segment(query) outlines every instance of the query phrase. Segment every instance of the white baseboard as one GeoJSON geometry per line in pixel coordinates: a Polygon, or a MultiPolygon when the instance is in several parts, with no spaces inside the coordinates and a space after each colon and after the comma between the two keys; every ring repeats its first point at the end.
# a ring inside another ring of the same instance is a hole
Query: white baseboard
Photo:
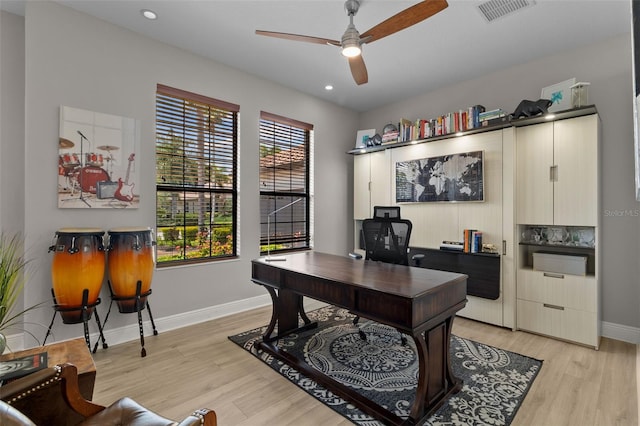
{"type": "MultiPolygon", "coordinates": [[[[265,295],[228,303],[157,319],[153,318],[157,329],[161,331],[167,331],[177,329],[222,317],[246,311],[260,307],[271,305],[271,299],[269,295],[265,295]]],[[[132,324],[117,329],[104,331],[105,339],[109,345],[114,345],[134,340],[138,340],[140,336],[137,324],[132,324]]],[[[310,311],[326,305],[327,304],[306,297],[305,302],[305,310],[310,311]]],[[[151,321],[143,321],[143,325],[145,332],[145,336],[149,336],[152,329],[151,321]]],[[[91,334],[91,341],[97,341],[98,333],[91,334]]]]}
{"type": "MultiPolygon", "coordinates": [[[[271,297],[267,294],[263,296],[259,296],[201,309],[160,318],[154,318],[156,328],[161,332],[173,330],[226,316],[269,305],[271,305],[271,297]]],[[[138,339],[140,338],[140,334],[137,323],[115,329],[111,329],[103,331],[107,344],[114,345],[138,339]]],[[[145,332],[145,336],[150,336],[152,331],[152,326],[150,320],[143,320],[143,327],[145,332]]],[[[91,334],[91,341],[97,341],[98,337],[98,333],[96,332],[91,334]]],[[[149,317],[143,313],[143,319],[149,317]]]]}
{"type": "MultiPolygon", "coordinates": [[[[176,329],[261,307],[271,305],[270,295],[264,295],[197,310],[160,318],[154,318],[158,330],[167,331],[176,329]]],[[[614,323],[602,322],[602,336],[635,344],[640,344],[640,328],[632,327],[614,323]]],[[[104,330],[105,339],[109,345],[113,345],[139,339],[140,336],[137,323],[114,329],[104,330]]],[[[8,347],[13,351],[24,349],[24,337],[21,333],[6,336],[8,347]]],[[[310,311],[325,306],[327,304],[305,297],[305,310],[310,311]]],[[[147,337],[152,329],[150,320],[145,320],[143,325],[147,337]]],[[[91,334],[90,338],[92,342],[96,342],[99,336],[97,332],[91,334]]],[[[638,359],[640,364],[640,347],[638,359]]],[[[143,314],[144,318],[149,316],[143,314]]]]}
{"type": "Polygon", "coordinates": [[[635,344],[640,344],[640,328],[634,327],[618,324],[606,322],[602,321],[602,336],[616,340],[624,341],[635,344]]]}

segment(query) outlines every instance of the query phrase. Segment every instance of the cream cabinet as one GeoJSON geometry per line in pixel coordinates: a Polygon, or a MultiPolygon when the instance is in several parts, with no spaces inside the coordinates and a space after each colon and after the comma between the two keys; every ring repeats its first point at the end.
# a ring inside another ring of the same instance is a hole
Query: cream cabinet
{"type": "Polygon", "coordinates": [[[371,217],[373,213],[373,207],[377,205],[389,205],[390,201],[390,177],[389,155],[388,150],[384,150],[361,155],[354,156],[354,219],[361,220],[371,217]]]}
{"type": "Polygon", "coordinates": [[[596,113],[590,115],[516,128],[516,150],[517,189],[516,194],[517,222],[523,224],[566,225],[571,226],[596,226],[598,214],[597,202],[598,188],[598,153],[599,119],[596,113]]]}
{"type": "Polygon", "coordinates": [[[598,115],[591,114],[516,128],[516,226],[519,242],[516,281],[516,328],[598,348],[601,333],[600,298],[599,223],[600,197],[599,174],[600,125],[598,115]],[[548,255],[579,256],[585,259],[585,271],[579,274],[563,273],[534,266],[534,253],[548,255]]]}
{"type": "Polygon", "coordinates": [[[517,282],[518,287],[517,316],[518,328],[598,348],[599,342],[597,283],[595,276],[577,276],[522,269],[518,271],[517,282]]]}

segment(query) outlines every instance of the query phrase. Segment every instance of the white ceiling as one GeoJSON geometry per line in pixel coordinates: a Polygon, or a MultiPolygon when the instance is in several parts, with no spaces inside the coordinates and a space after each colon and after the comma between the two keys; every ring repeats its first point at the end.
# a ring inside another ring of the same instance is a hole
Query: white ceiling
{"type": "MultiPolygon", "coordinates": [[[[358,87],[353,80],[347,62],[335,46],[304,43],[255,35],[255,29],[301,34],[339,40],[349,23],[342,0],[197,0],[57,0],[62,4],[153,38],[329,101],[359,111],[365,111],[395,101],[549,55],[630,32],[630,0],[537,0],[535,5],[488,23],[477,8],[479,0],[450,0],[447,9],[414,26],[363,47],[363,57],[368,68],[369,82],[358,87]],[[139,11],[144,8],[152,9],[159,15],[156,21],[145,20],[139,11]],[[329,83],[335,90],[328,92],[323,88],[329,83]]],[[[354,20],[356,28],[362,33],[387,18],[416,3],[412,1],[361,0],[360,9],[354,20]]],[[[18,14],[24,7],[21,1],[3,1],[2,8],[18,14]]]]}

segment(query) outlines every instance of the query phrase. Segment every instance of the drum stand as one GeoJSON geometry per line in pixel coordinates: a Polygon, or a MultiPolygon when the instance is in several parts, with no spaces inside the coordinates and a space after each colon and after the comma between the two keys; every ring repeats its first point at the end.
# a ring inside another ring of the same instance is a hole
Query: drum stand
{"type": "Polygon", "coordinates": [[[152,326],[154,335],[158,335],[158,334],[147,298],[153,291],[150,289],[142,295],[141,290],[142,283],[139,279],[136,284],[136,295],[134,296],[122,297],[114,295],[112,290],[110,281],[108,281],[109,287],[111,294],[111,300],[105,321],[105,325],[110,314],[113,301],[119,302],[124,301],[134,301],[134,307],[130,312],[126,312],[119,308],[120,313],[129,313],[137,312],[139,330],[140,334],[141,352],[141,357],[146,357],[146,352],[144,338],[144,332],[142,320],[142,310],[146,307],[152,326]]]}
{"type": "Polygon", "coordinates": [[[80,319],[83,323],[85,340],[90,351],[91,351],[91,346],[88,325],[88,321],[91,317],[91,313],[90,308],[94,308],[93,310],[99,331],[99,337],[92,352],[96,352],[99,341],[102,340],[104,349],[108,348],[103,332],[103,328],[96,308],[95,307],[100,304],[101,301],[99,297],[96,302],[92,304],[88,304],[88,289],[83,289],[82,306],[80,307],[71,307],[58,305],[53,289],[51,290],[54,303],[54,313],[43,343],[44,346],[53,326],[56,314],[61,311],[61,317],[63,312],[75,312],[80,311],[80,319]]]}
{"type": "Polygon", "coordinates": [[[85,203],[90,209],[93,206],[85,199],[83,189],[83,167],[85,163],[84,155],[83,150],[83,139],[87,140],[82,133],[78,131],[81,137],[80,144],[80,166],[78,170],[79,180],[79,184],[80,190],[78,198],[72,196],[66,199],[60,201],[63,202],[78,199],[85,203]]]}

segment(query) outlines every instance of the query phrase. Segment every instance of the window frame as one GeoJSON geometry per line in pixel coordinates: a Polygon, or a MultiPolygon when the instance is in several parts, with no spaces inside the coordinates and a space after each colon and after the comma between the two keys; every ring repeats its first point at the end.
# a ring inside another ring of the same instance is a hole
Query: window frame
{"type": "Polygon", "coordinates": [[[167,226],[161,225],[160,212],[161,200],[165,198],[165,194],[177,194],[182,196],[182,213],[178,207],[177,216],[181,216],[181,222],[173,227],[181,231],[181,244],[177,259],[162,260],[157,256],[157,267],[163,267],[206,263],[238,257],[238,189],[239,118],[240,106],[235,104],[164,85],[158,84],[156,90],[156,139],[155,144],[156,160],[156,232],[167,226]],[[188,195],[198,197],[196,208],[199,214],[207,217],[203,226],[197,230],[197,239],[201,239],[200,232],[206,237],[195,251],[188,250],[187,228],[194,226],[188,224],[189,202],[188,195]],[[221,198],[223,202],[220,208],[223,212],[230,209],[230,233],[226,235],[226,241],[221,244],[217,241],[215,228],[229,226],[215,222],[219,205],[215,202],[221,198]],[[174,174],[174,170],[170,170],[170,181],[177,177],[181,181],[163,183],[164,177],[158,172],[163,160],[170,163],[182,165],[182,172],[174,174]],[[182,144],[179,155],[174,155],[177,151],[167,151],[171,143],[161,139],[173,134],[177,128],[182,144]],[[189,169],[193,169],[195,161],[197,170],[205,169],[208,174],[206,181],[193,183],[189,181],[189,169]],[[220,111],[225,120],[224,132],[210,124],[212,112],[220,111]],[[224,183],[211,179],[216,169],[226,169],[228,173],[222,173],[224,183]],[[206,117],[190,117],[194,110],[205,111],[206,117]],[[214,255],[214,246],[222,247],[223,254],[214,255]],[[202,251],[209,254],[197,255],[197,249],[202,251]],[[182,105],[182,110],[170,107],[182,105]],[[217,156],[216,148],[224,154],[217,156]],[[198,135],[196,139],[192,138],[194,133],[198,135]],[[187,103],[192,103],[191,107],[187,107],[187,103]],[[168,122],[175,120],[178,124],[168,122]]]}
{"type": "MultiPolygon", "coordinates": [[[[275,175],[273,184],[274,190],[263,190],[263,166],[260,164],[260,227],[259,250],[261,255],[308,250],[312,248],[313,241],[312,236],[312,193],[313,189],[312,180],[312,161],[313,125],[297,120],[267,112],[261,110],[259,121],[259,139],[260,159],[262,164],[262,150],[264,138],[263,129],[263,122],[273,122],[274,132],[276,126],[287,126],[304,133],[304,187],[303,191],[285,190],[276,190],[275,175]],[[301,198],[304,208],[304,235],[300,238],[296,238],[293,232],[283,238],[277,238],[275,234],[279,224],[290,225],[292,230],[296,222],[301,222],[293,220],[295,206],[301,198]],[[277,197],[274,202],[269,201],[268,213],[264,214],[264,197],[277,197]],[[303,246],[278,248],[270,248],[268,242],[271,246],[279,244],[299,244],[303,242],[303,246]],[[278,220],[278,215],[291,217],[291,220],[278,220]],[[271,217],[275,212],[275,222],[271,217]],[[278,198],[282,201],[278,203],[278,198]]],[[[274,154],[277,144],[274,135],[273,148],[274,154]]],[[[293,142],[290,138],[288,146],[291,150],[293,142]]]]}

